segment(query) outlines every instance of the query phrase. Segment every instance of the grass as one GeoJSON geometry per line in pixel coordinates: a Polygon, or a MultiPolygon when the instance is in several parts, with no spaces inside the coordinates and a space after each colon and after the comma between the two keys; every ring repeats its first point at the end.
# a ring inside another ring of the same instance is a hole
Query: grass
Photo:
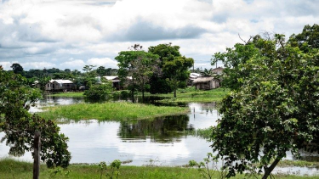
{"type": "Polygon", "coordinates": [[[197,90],[193,87],[189,87],[185,89],[178,89],[177,92],[176,98],[173,97],[173,93],[165,94],[155,94],[155,96],[166,97],[170,97],[170,98],[161,100],[158,102],[165,103],[177,103],[196,102],[204,102],[221,101],[224,96],[229,92],[229,90],[225,88],[219,88],[205,91],[201,90],[197,90]]]}
{"type": "MultiPolygon", "coordinates": [[[[197,169],[193,168],[170,167],[160,166],[121,166],[119,170],[120,173],[119,178],[132,179],[192,179],[198,179],[203,178],[199,173],[197,169]]],[[[100,170],[97,164],[89,165],[91,164],[72,164],[65,170],[57,168],[55,169],[49,169],[44,165],[40,165],[40,174],[39,178],[43,179],[50,178],[57,178],[61,179],[65,178],[72,179],[76,179],[80,178],[83,179],[100,178],[100,170]]],[[[2,159],[0,162],[0,178],[4,178],[8,179],[12,178],[27,179],[32,178],[32,172],[33,168],[32,163],[17,161],[10,159],[2,159]]],[[[304,176],[282,175],[276,175],[275,178],[290,179],[295,179],[299,178],[306,179],[314,179],[319,177],[317,176],[304,176]]],[[[219,171],[213,171],[213,178],[218,178],[219,174],[219,171]]],[[[243,175],[237,175],[234,179],[248,178],[244,175],[243,175]]],[[[104,171],[102,178],[107,178],[104,171]]],[[[261,178],[260,176],[256,178],[261,178]]]]}
{"type": "Polygon", "coordinates": [[[289,160],[283,160],[279,162],[278,166],[283,167],[288,167],[295,166],[302,167],[317,168],[319,169],[319,162],[312,162],[301,160],[293,160],[295,161],[289,160]]]}
{"type": "Polygon", "coordinates": [[[85,92],[63,92],[65,93],[60,93],[48,94],[48,96],[61,97],[75,97],[73,98],[80,97],[84,97],[83,93],[85,92]]]}
{"type": "Polygon", "coordinates": [[[54,120],[64,118],[64,119],[81,120],[92,119],[103,120],[122,121],[127,120],[148,119],[152,119],[156,117],[172,115],[184,114],[188,112],[189,108],[179,107],[171,107],[147,105],[143,104],[123,102],[107,102],[103,103],[81,103],[70,105],[60,106],[46,107],[43,109],[47,111],[37,113],[46,119],[54,120]]]}
{"type": "MultiPolygon", "coordinates": [[[[168,98],[169,99],[160,100],[161,103],[176,103],[197,102],[204,102],[221,101],[224,96],[229,92],[229,90],[225,88],[219,88],[205,91],[201,90],[197,90],[193,87],[188,87],[184,89],[178,89],[177,92],[177,98],[173,98],[173,91],[172,93],[164,94],[155,94],[145,93],[145,96],[156,96],[168,98]]],[[[67,93],[63,93],[49,94],[49,96],[66,97],[84,97],[83,92],[65,92],[67,93]]],[[[137,95],[141,96],[141,92],[137,95]]]]}

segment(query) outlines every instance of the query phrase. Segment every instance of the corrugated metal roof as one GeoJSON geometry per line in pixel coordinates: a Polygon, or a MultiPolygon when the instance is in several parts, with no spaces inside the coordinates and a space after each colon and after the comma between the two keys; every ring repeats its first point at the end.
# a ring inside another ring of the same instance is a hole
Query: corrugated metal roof
{"type": "Polygon", "coordinates": [[[198,78],[193,81],[193,84],[200,83],[208,82],[213,80],[215,78],[213,77],[200,77],[202,78],[198,78]]]}
{"type": "Polygon", "coordinates": [[[52,82],[50,83],[56,82],[60,84],[69,83],[74,83],[70,80],[56,79],[57,80],[53,79],[49,81],[52,82]]]}

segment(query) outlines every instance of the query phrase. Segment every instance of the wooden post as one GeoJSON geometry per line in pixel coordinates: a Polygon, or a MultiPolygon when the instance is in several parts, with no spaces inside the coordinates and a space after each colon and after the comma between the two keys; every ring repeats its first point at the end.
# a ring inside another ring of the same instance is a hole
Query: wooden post
{"type": "Polygon", "coordinates": [[[33,179],[39,179],[40,160],[41,140],[40,142],[41,134],[39,131],[35,131],[34,142],[34,156],[33,173],[33,179]]]}

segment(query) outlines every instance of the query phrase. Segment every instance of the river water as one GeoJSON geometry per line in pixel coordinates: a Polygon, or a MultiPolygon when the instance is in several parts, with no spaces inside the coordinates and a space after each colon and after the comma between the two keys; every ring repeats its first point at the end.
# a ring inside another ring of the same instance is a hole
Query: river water
{"type": "MultiPolygon", "coordinates": [[[[128,165],[150,165],[179,166],[187,164],[191,160],[202,161],[208,152],[212,152],[211,148],[209,147],[212,143],[200,137],[185,134],[185,130],[203,129],[215,125],[219,115],[216,109],[216,103],[189,103],[185,105],[189,106],[190,112],[185,115],[162,117],[151,121],[147,120],[142,120],[131,122],[99,122],[93,119],[79,122],[71,122],[67,124],[59,124],[62,133],[69,137],[68,145],[72,156],[71,163],[98,163],[102,161],[110,162],[116,159],[123,161],[131,161],[128,165]]],[[[51,105],[65,105],[83,102],[83,99],[50,97],[43,100],[38,103],[38,107],[30,109],[30,112],[36,112],[40,111],[39,107],[51,105]]],[[[315,174],[319,175],[318,170],[304,167],[291,167],[287,168],[276,168],[276,172],[304,175],[306,174],[311,175],[315,174]]],[[[4,142],[0,144],[0,159],[8,156],[9,147],[4,142]]],[[[32,161],[31,153],[27,153],[23,156],[18,158],[19,160],[32,161]]],[[[288,153],[287,159],[293,159],[292,155],[288,153]]],[[[4,134],[0,132],[0,140],[4,134]]]]}

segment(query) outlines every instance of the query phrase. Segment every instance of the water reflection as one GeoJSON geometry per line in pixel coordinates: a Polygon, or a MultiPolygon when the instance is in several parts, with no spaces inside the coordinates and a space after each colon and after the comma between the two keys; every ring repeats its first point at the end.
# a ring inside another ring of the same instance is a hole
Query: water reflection
{"type": "Polygon", "coordinates": [[[188,125],[189,121],[189,116],[185,115],[181,115],[177,116],[172,116],[157,118],[151,121],[147,120],[140,120],[133,122],[121,122],[120,125],[118,134],[122,139],[124,141],[139,139],[148,139],[152,142],[170,143],[171,142],[180,142],[180,140],[184,135],[183,131],[187,130],[191,130],[191,127],[188,125]]]}

